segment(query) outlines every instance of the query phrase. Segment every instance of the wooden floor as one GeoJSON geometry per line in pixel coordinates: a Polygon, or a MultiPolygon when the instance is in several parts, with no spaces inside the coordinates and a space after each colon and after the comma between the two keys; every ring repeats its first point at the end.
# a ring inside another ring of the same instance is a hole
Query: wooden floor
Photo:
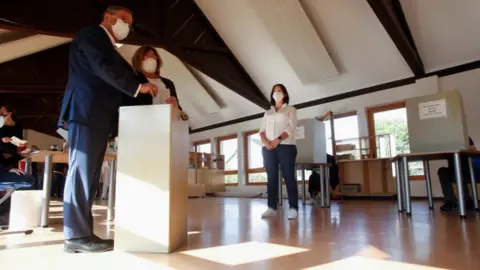
{"type": "MultiPolygon", "coordinates": [[[[287,221],[285,214],[270,220],[263,220],[259,217],[265,209],[266,199],[207,198],[189,200],[189,233],[187,245],[179,252],[169,255],[147,254],[129,254],[115,251],[101,254],[66,254],[62,250],[61,206],[51,207],[56,221],[52,228],[38,229],[31,235],[0,235],[0,269],[38,270],[43,269],[187,269],[340,269],[388,269],[480,269],[480,216],[470,212],[467,219],[461,221],[455,213],[440,213],[437,209],[431,214],[425,202],[413,202],[413,217],[407,218],[397,212],[394,201],[347,201],[342,204],[333,204],[331,210],[317,209],[310,206],[300,208],[298,221],[287,221]]],[[[113,238],[114,225],[105,223],[106,207],[98,204],[95,208],[96,232],[100,236],[113,238]]]]}

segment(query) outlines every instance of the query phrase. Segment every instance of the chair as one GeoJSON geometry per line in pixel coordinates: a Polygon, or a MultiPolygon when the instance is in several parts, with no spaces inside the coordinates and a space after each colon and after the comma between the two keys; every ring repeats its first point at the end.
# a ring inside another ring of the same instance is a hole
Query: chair
{"type": "MultiPolygon", "coordinates": [[[[30,182],[24,181],[26,182],[0,182],[0,191],[4,191],[8,192],[0,199],[0,205],[5,202],[8,198],[10,198],[14,191],[15,191],[22,188],[31,188],[33,184],[30,182]]],[[[10,232],[5,233],[1,233],[0,235],[5,234],[10,234],[23,233],[27,235],[33,233],[33,230],[29,229],[31,230],[25,230],[10,232]]],[[[0,226],[0,232],[5,229],[8,229],[8,226],[0,226]]]]}

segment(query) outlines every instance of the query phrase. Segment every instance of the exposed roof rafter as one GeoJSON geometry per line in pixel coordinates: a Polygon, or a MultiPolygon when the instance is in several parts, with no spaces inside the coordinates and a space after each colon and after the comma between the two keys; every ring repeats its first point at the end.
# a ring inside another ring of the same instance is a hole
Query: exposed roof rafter
{"type": "Polygon", "coordinates": [[[0,28],[71,38],[82,27],[98,24],[102,10],[111,4],[120,4],[133,10],[136,21],[134,27],[135,31],[122,43],[136,45],[151,45],[163,48],[173,54],[186,63],[196,68],[218,82],[254,103],[263,108],[269,108],[269,102],[217,33],[203,13],[193,0],[148,0],[140,1],[126,0],[122,1],[94,0],[76,2],[75,9],[70,8],[71,3],[67,1],[55,1],[41,2],[33,0],[18,0],[5,3],[0,2],[0,28]],[[27,12],[24,6],[30,6],[27,12]]]}
{"type": "Polygon", "coordinates": [[[399,0],[367,0],[370,6],[391,38],[394,43],[409,66],[415,76],[421,76],[425,74],[424,66],[421,59],[415,44],[399,0]]]}

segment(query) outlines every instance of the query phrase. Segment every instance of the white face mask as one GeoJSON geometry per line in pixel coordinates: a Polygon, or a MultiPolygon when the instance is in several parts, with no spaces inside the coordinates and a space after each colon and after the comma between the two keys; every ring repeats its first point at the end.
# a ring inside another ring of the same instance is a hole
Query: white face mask
{"type": "Polygon", "coordinates": [[[157,61],[155,59],[151,58],[146,58],[142,63],[142,67],[143,71],[147,72],[148,73],[154,73],[156,71],[157,65],[157,61]]]}
{"type": "Polygon", "coordinates": [[[5,119],[4,116],[0,116],[0,128],[4,126],[5,119]]]}
{"type": "Polygon", "coordinates": [[[115,24],[112,27],[113,32],[115,36],[118,41],[125,39],[128,35],[130,31],[130,26],[121,19],[119,18],[117,18],[117,20],[115,24]]]}
{"type": "Polygon", "coordinates": [[[284,97],[283,93],[279,92],[274,92],[273,95],[273,99],[277,102],[282,101],[284,97]]]}

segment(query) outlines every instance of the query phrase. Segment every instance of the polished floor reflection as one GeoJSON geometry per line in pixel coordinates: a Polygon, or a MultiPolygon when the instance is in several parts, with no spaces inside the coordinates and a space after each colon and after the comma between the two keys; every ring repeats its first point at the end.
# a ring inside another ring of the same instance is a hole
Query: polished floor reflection
{"type": "MultiPolygon", "coordinates": [[[[182,250],[170,255],[148,254],[129,254],[116,251],[102,254],[65,254],[62,250],[62,205],[52,205],[53,224],[51,228],[38,229],[31,235],[0,235],[0,264],[2,269],[92,269],[124,269],[129,266],[135,269],[320,269],[412,269],[480,269],[480,215],[471,212],[466,220],[461,220],[456,213],[429,212],[426,202],[413,202],[413,216],[409,219],[398,213],[394,201],[346,201],[342,204],[333,204],[331,210],[314,208],[310,206],[300,208],[298,221],[288,221],[281,211],[279,217],[264,221],[259,217],[265,209],[266,200],[262,199],[208,198],[189,200],[189,225],[188,242],[182,250]]],[[[113,239],[114,225],[105,221],[106,205],[95,205],[96,234],[113,239]]]]}

